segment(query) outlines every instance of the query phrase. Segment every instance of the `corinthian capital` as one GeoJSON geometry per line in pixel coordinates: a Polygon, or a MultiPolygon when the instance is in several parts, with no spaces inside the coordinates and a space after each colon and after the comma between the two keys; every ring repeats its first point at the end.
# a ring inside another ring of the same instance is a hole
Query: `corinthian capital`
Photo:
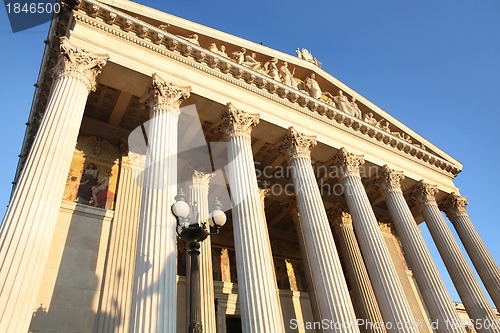
{"type": "Polygon", "coordinates": [[[231,137],[238,136],[242,136],[250,140],[251,132],[252,128],[259,123],[259,114],[250,113],[237,108],[231,103],[228,103],[225,111],[222,117],[222,123],[220,127],[220,130],[226,133],[231,137]]]}
{"type": "Polygon", "coordinates": [[[352,221],[352,217],[348,210],[346,206],[339,203],[336,203],[333,207],[327,210],[327,214],[329,222],[334,228],[337,232],[345,228],[353,228],[352,221]]]}
{"type": "Polygon", "coordinates": [[[179,109],[182,102],[189,98],[191,90],[191,87],[187,86],[182,86],[163,80],[158,74],[154,73],[152,76],[152,83],[148,90],[147,94],[140,101],[147,104],[151,111],[151,116],[156,111],[169,111],[180,112],[179,109]]]}
{"type": "Polygon", "coordinates": [[[338,153],[333,160],[333,164],[339,169],[341,177],[356,176],[360,176],[360,167],[365,163],[364,159],[362,155],[356,155],[352,153],[346,152],[345,148],[341,148],[338,153]]]}
{"type": "Polygon", "coordinates": [[[310,153],[312,148],[317,145],[316,137],[311,135],[307,135],[303,133],[297,131],[293,126],[288,129],[288,134],[282,138],[283,143],[280,150],[288,156],[292,160],[298,158],[305,158],[310,159],[310,153]]]}
{"type": "Polygon", "coordinates": [[[453,192],[450,194],[441,202],[440,207],[445,213],[449,219],[452,223],[458,216],[468,216],[466,208],[468,202],[464,196],[461,196],[453,192]]]}
{"type": "Polygon", "coordinates": [[[192,179],[192,183],[191,187],[194,188],[203,189],[207,191],[208,191],[209,187],[210,180],[215,176],[215,173],[206,173],[201,171],[195,170],[193,172],[192,179]]]}
{"type": "Polygon", "coordinates": [[[388,167],[388,165],[384,165],[380,170],[380,172],[377,178],[376,183],[380,188],[381,192],[384,193],[392,191],[401,191],[401,182],[404,178],[403,172],[393,170],[388,167]]]}
{"type": "Polygon", "coordinates": [[[409,193],[409,197],[414,200],[420,204],[436,204],[435,194],[439,191],[438,190],[436,185],[431,185],[427,183],[422,180],[420,180],[414,187],[410,189],[409,193]]]}
{"type": "Polygon", "coordinates": [[[84,49],[77,46],[71,42],[65,37],[60,37],[60,54],[58,62],[53,71],[55,75],[61,77],[68,76],[77,78],[84,83],[89,91],[95,91],[96,87],[97,77],[109,58],[108,54],[97,54],[84,49]]]}

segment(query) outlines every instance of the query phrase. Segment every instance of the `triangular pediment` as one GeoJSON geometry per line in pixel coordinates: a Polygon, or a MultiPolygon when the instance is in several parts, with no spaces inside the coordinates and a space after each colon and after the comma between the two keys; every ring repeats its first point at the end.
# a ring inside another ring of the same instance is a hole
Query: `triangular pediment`
{"type": "Polygon", "coordinates": [[[106,0],[99,1],[87,0],[81,2],[79,10],[94,11],[94,16],[148,41],[165,47],[229,75],[240,78],[251,84],[335,121],[353,130],[424,161],[453,174],[460,172],[462,165],[456,160],[329,73],[321,69],[319,62],[305,49],[298,50],[297,55],[284,53],[256,43],[130,1],[106,0]],[[121,13],[119,18],[115,13],[121,13]],[[292,75],[292,79],[285,76],[292,75]],[[286,65],[287,73],[283,68],[286,65]]]}

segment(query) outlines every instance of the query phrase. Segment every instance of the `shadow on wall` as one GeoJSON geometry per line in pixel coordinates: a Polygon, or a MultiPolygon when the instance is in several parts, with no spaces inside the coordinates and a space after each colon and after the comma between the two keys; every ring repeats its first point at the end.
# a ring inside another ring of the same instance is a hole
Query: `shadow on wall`
{"type": "MultiPolygon", "coordinates": [[[[43,280],[38,302],[42,302],[34,313],[30,325],[29,332],[37,333],[60,332],[94,332],[97,315],[98,301],[101,282],[100,276],[104,265],[104,257],[103,252],[107,246],[107,234],[109,230],[109,218],[104,210],[77,204],[72,211],[61,210],[43,280]],[[56,260],[60,256],[60,262],[56,260]]],[[[114,322],[121,322],[120,318],[114,322]]]]}

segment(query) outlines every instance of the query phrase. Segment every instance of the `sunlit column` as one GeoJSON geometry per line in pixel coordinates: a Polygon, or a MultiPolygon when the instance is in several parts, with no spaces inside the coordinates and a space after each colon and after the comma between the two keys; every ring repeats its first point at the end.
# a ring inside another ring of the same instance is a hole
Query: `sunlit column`
{"type": "Polygon", "coordinates": [[[361,180],[360,168],[364,161],[363,156],[351,154],[342,148],[335,158],[334,164],[338,167],[344,189],[344,196],[347,202],[353,221],[354,230],[356,230],[357,239],[363,256],[382,315],[385,321],[391,323],[393,329],[387,328],[387,332],[418,332],[414,317],[393,263],[380,231],[378,223],[361,180]],[[398,329],[399,325],[404,327],[398,329]]]}
{"type": "Polygon", "coordinates": [[[150,110],[150,121],[146,124],[148,146],[146,158],[140,215],[134,283],[133,306],[131,321],[131,326],[135,332],[162,333],[176,333],[176,310],[177,306],[176,283],[176,221],[171,211],[171,205],[175,202],[177,173],[178,120],[180,113],[180,104],[189,97],[191,88],[179,86],[173,83],[165,81],[157,75],[153,74],[151,87],[148,92],[147,105],[150,110]]]}
{"type": "Polygon", "coordinates": [[[236,108],[229,102],[224,114],[222,127],[228,135],[228,176],[233,205],[232,212],[237,270],[239,295],[241,310],[242,328],[244,333],[269,333],[284,332],[284,327],[273,263],[270,254],[270,241],[265,222],[259,191],[251,146],[251,129],[259,122],[259,115],[250,113],[236,108]]]}
{"type": "Polygon", "coordinates": [[[321,319],[319,311],[319,307],[316,295],[315,286],[312,279],[312,270],[310,266],[310,261],[307,254],[305,246],[305,240],[303,232],[303,225],[300,221],[300,215],[298,207],[296,205],[295,201],[291,201],[288,205],[294,224],[301,253],[302,264],[304,268],[305,276],[306,281],[303,282],[308,286],[307,291],[309,296],[313,317],[315,321],[321,321],[321,319]]]}
{"type": "Polygon", "coordinates": [[[421,294],[431,319],[436,324],[436,331],[442,333],[455,332],[466,333],[465,328],[461,325],[446,325],[446,323],[459,322],[459,317],[453,305],[452,301],[435,265],[430,253],[426,246],[422,236],[403,194],[401,187],[401,180],[405,178],[402,173],[391,170],[388,166],[384,166],[381,170],[377,182],[383,195],[384,195],[395,228],[405,250],[405,257],[411,266],[421,294]]]}
{"type": "Polygon", "coordinates": [[[477,322],[482,324],[476,326],[476,331],[480,333],[493,332],[500,332],[498,325],[490,325],[490,323],[497,323],[495,316],[478,282],[475,278],[472,271],[451,232],[436,202],[435,195],[438,191],[436,186],[429,185],[423,181],[421,181],[410,190],[410,197],[416,201],[420,209],[432,237],[449,273],[452,280],[470,318],[477,322]]]}
{"type": "Polygon", "coordinates": [[[108,56],[90,52],[75,45],[63,36],[60,40],[59,62],[54,69],[54,80],[44,116],[16,186],[0,230],[0,332],[27,332],[35,304],[46,263],[69,170],[87,99],[89,92],[95,90],[97,77],[106,63],[108,56]]]}
{"type": "MultiPolygon", "coordinates": [[[[259,193],[261,205],[265,223],[266,231],[269,235],[269,230],[267,224],[267,219],[265,209],[265,201],[266,197],[270,194],[270,189],[264,188],[259,188],[259,193]]],[[[274,280],[277,281],[276,274],[276,269],[274,266],[274,259],[273,257],[271,244],[269,241],[269,249],[268,247],[269,255],[270,256],[273,263],[273,267],[275,268],[273,271],[274,280]]]]}
{"type": "Polygon", "coordinates": [[[382,333],[386,332],[385,328],[382,324],[383,320],[370,280],[353,228],[351,214],[343,210],[341,206],[337,205],[334,209],[329,210],[330,222],[335,230],[347,275],[354,293],[355,303],[359,312],[358,317],[366,321],[366,323],[376,323],[381,324],[371,328],[367,325],[363,325],[359,328],[361,332],[367,332],[382,333]]]}
{"type": "Polygon", "coordinates": [[[472,223],[468,215],[466,208],[467,202],[466,198],[453,193],[446,198],[442,204],[442,208],[454,226],[468,254],[496,307],[500,310],[500,270],[498,266],[495,262],[491,254],[486,247],[472,223]]]}
{"type": "MultiPolygon", "coordinates": [[[[285,138],[281,150],[287,154],[292,172],[294,186],[300,217],[300,226],[304,244],[304,249],[307,259],[319,314],[319,318],[335,323],[348,323],[342,332],[359,332],[358,326],[348,324],[356,323],[356,318],[330,227],[321,196],[312,167],[310,154],[311,150],[316,144],[315,137],[300,133],[291,126],[285,138]]],[[[338,331],[332,326],[328,326],[323,332],[334,332],[338,331]]]]}
{"type": "Polygon", "coordinates": [[[105,270],[100,308],[98,316],[98,333],[129,333],[129,321],[127,320],[130,316],[133,286],[134,270],[134,261],[130,258],[135,258],[141,201],[142,178],[146,157],[129,151],[127,155],[122,157],[119,179],[120,186],[117,195],[109,246],[107,264],[105,270]]]}
{"type": "MultiPolygon", "coordinates": [[[[200,288],[200,296],[201,320],[204,333],[216,333],[215,303],[213,277],[211,242],[211,238],[208,237],[201,243],[199,259],[200,272],[199,274],[200,280],[199,284],[200,288]]],[[[205,229],[210,233],[210,227],[208,221],[210,208],[208,200],[209,190],[209,183],[211,179],[215,174],[195,170],[192,175],[191,196],[191,200],[194,204],[196,202],[199,215],[199,221],[206,221],[205,229]]]]}

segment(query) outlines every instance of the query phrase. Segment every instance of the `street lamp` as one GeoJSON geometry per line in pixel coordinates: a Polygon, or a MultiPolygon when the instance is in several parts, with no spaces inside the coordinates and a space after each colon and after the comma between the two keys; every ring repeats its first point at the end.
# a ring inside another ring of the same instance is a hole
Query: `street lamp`
{"type": "Polygon", "coordinates": [[[186,201],[186,196],[181,189],[175,198],[176,202],[172,205],[171,209],[173,214],[176,218],[177,224],[176,232],[178,237],[187,243],[190,257],[190,279],[189,283],[190,297],[190,316],[189,333],[202,333],[203,329],[201,319],[201,310],[199,274],[199,265],[200,243],[207,238],[209,234],[213,234],[217,234],[226,221],[226,216],[222,210],[222,205],[217,198],[212,206],[212,211],[209,215],[209,224],[216,232],[210,233],[206,230],[206,221],[199,221],[199,214],[196,201],[190,206],[186,201]]]}

